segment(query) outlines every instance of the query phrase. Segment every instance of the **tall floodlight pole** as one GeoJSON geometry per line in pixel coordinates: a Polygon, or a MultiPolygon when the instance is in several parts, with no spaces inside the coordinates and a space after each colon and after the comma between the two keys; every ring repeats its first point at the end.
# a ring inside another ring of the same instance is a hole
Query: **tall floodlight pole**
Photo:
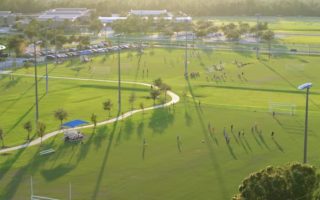
{"type": "Polygon", "coordinates": [[[118,43],[118,111],[120,114],[121,110],[121,55],[120,40],[120,34],[117,35],[118,43]]]}
{"type": "Polygon", "coordinates": [[[45,49],[46,53],[45,59],[46,69],[46,94],[48,94],[48,64],[47,60],[48,54],[48,48],[47,37],[48,27],[46,27],[45,40],[45,47],[46,51],[45,49]]]}
{"type": "Polygon", "coordinates": [[[309,91],[312,86],[312,83],[306,83],[301,85],[297,88],[300,90],[302,90],[306,89],[306,103],[305,120],[305,124],[304,141],[304,152],[303,163],[307,163],[307,139],[308,133],[307,135],[308,131],[308,115],[309,99],[309,91]]]}
{"type": "Polygon", "coordinates": [[[257,22],[256,27],[257,28],[255,38],[256,36],[256,45],[257,43],[256,50],[256,58],[259,59],[259,43],[258,34],[258,30],[260,18],[260,14],[256,14],[256,24],[257,22]]]}
{"type": "Polygon", "coordinates": [[[38,101],[38,88],[37,71],[37,58],[36,43],[37,43],[34,39],[34,44],[33,42],[34,48],[34,69],[35,85],[35,104],[36,108],[35,119],[37,125],[37,123],[39,118],[38,101]]]}
{"type": "Polygon", "coordinates": [[[59,17],[55,16],[54,18],[55,20],[54,21],[55,25],[54,23],[55,31],[54,30],[55,39],[54,37],[55,42],[54,40],[55,50],[55,63],[57,64],[58,63],[57,52],[57,18],[59,17]]]}
{"type": "Polygon", "coordinates": [[[186,81],[188,78],[188,38],[187,25],[187,21],[186,23],[185,38],[186,38],[185,41],[185,70],[184,74],[186,81]]]}

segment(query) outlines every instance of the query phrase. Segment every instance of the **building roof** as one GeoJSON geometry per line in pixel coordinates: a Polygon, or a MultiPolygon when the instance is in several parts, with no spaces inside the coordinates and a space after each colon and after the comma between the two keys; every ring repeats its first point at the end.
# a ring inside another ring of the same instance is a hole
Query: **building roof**
{"type": "Polygon", "coordinates": [[[168,11],[166,10],[131,10],[129,13],[129,14],[134,15],[143,16],[158,15],[167,15],[168,13],[168,11]]]}
{"type": "Polygon", "coordinates": [[[192,17],[188,16],[186,17],[177,17],[174,19],[178,22],[188,22],[192,21],[192,17]]]}
{"type": "Polygon", "coordinates": [[[90,10],[89,10],[85,8],[58,8],[50,10],[44,12],[40,15],[38,16],[38,20],[43,21],[51,19],[52,20],[61,21],[68,20],[73,21],[81,17],[86,16],[90,13],[90,10]]]}
{"type": "Polygon", "coordinates": [[[99,19],[101,22],[102,23],[111,23],[118,20],[125,20],[128,18],[126,17],[115,16],[111,17],[99,17],[99,19]]]}
{"type": "Polygon", "coordinates": [[[0,16],[2,17],[6,17],[12,15],[12,12],[10,11],[0,11],[0,16]]]}

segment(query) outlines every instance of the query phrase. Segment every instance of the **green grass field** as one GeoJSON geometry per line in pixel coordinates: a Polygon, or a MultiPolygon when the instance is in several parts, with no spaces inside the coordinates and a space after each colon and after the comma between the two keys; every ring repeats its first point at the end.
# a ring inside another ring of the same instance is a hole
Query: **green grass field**
{"type": "MultiPolygon", "coordinates": [[[[92,129],[84,130],[86,137],[83,144],[72,144],[64,143],[62,134],[44,142],[43,146],[36,146],[0,156],[0,199],[27,199],[30,194],[30,175],[34,178],[35,194],[63,199],[67,199],[69,183],[72,183],[73,199],[137,199],[191,199],[229,199],[235,194],[242,179],[252,172],[269,165],[277,165],[295,161],[302,161],[305,97],[304,93],[296,89],[299,84],[310,81],[314,84],[310,97],[309,152],[308,159],[311,164],[319,166],[319,123],[320,118],[319,57],[305,56],[285,56],[269,59],[265,55],[257,61],[254,54],[246,53],[202,51],[189,51],[189,72],[199,72],[201,77],[187,81],[183,78],[184,68],[184,50],[148,49],[140,58],[134,53],[122,53],[122,79],[148,83],[159,77],[171,86],[173,91],[181,97],[181,101],[170,109],[166,108],[140,113],[117,123],[99,127],[94,134],[92,129]],[[295,115],[279,114],[274,119],[269,111],[269,102],[295,104],[297,110],[295,115]],[[208,80],[207,68],[222,62],[225,72],[214,72],[217,77],[225,74],[224,82],[208,80]],[[53,147],[57,152],[46,156],[39,156],[39,151],[53,147]],[[224,140],[223,132],[225,127],[231,139],[229,146],[224,140]],[[241,69],[232,63],[236,61],[250,64],[241,69]],[[251,128],[257,124],[262,134],[251,133],[251,128]],[[208,130],[208,122],[214,127],[214,133],[210,134],[208,130]],[[181,138],[180,151],[177,142],[177,135],[181,138]],[[238,132],[243,130],[246,135],[238,137],[238,132]],[[276,133],[274,139],[270,135],[272,130],[276,133]],[[234,133],[230,131],[230,125],[234,125],[234,133]],[[243,73],[242,79],[237,76],[243,73]],[[143,145],[144,138],[147,144],[143,145]]],[[[100,121],[108,115],[102,109],[101,102],[108,97],[114,102],[113,117],[116,109],[116,84],[50,79],[50,93],[42,97],[40,118],[47,122],[49,130],[54,130],[60,123],[53,118],[52,112],[61,106],[70,112],[69,119],[78,118],[88,120],[92,112],[98,113],[100,121]]],[[[26,134],[21,127],[25,120],[32,120],[34,115],[33,100],[33,78],[21,76],[33,74],[32,68],[15,70],[15,81],[10,81],[8,76],[0,79],[1,93],[1,125],[6,133],[5,142],[9,145],[15,145],[24,141],[26,134]]],[[[76,60],[55,66],[49,65],[50,76],[116,80],[117,76],[117,59],[113,55],[95,57],[92,63],[81,64],[76,60]]],[[[134,90],[139,97],[135,105],[142,101],[147,105],[152,105],[152,100],[145,98],[149,93],[149,88],[127,85],[123,97],[123,110],[130,110],[128,97],[134,90]]],[[[40,94],[44,94],[45,81],[40,80],[40,94]]],[[[44,67],[40,66],[38,74],[44,74],[44,67]]]]}

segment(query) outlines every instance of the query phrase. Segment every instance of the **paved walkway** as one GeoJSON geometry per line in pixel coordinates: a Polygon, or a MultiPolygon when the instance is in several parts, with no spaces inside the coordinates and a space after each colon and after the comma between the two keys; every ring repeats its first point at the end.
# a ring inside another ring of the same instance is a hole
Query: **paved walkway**
{"type": "MultiPolygon", "coordinates": [[[[112,123],[118,120],[122,120],[142,111],[146,111],[165,107],[178,103],[180,101],[180,97],[176,94],[174,92],[168,91],[167,90],[167,95],[171,97],[171,101],[161,105],[158,105],[146,108],[144,110],[140,109],[130,111],[123,114],[117,117],[104,121],[97,123],[97,126],[100,126],[112,123]]],[[[6,153],[28,147],[37,145],[41,143],[41,138],[36,138],[38,139],[33,140],[28,143],[0,150],[0,154],[5,153],[6,153]]],[[[119,81],[109,80],[90,79],[82,78],[61,77],[53,76],[49,76],[49,79],[75,80],[81,81],[85,81],[102,82],[116,83],[119,81]]],[[[42,141],[45,141],[61,133],[63,133],[63,130],[58,130],[46,134],[42,137],[42,141]]],[[[121,81],[121,83],[126,84],[133,84],[145,86],[150,87],[152,86],[155,87],[151,84],[145,83],[132,81],[121,81]]],[[[77,130],[89,128],[93,128],[93,124],[88,125],[75,128],[77,130]]],[[[17,74],[12,74],[18,76],[34,77],[33,75],[17,74]]]]}

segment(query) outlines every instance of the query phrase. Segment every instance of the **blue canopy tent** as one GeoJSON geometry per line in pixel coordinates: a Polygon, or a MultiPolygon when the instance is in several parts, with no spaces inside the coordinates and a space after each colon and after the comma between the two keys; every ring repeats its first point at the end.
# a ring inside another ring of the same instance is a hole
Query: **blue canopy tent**
{"type": "Polygon", "coordinates": [[[83,124],[88,124],[88,122],[81,120],[72,120],[74,121],[67,122],[62,125],[62,127],[70,128],[74,128],[78,126],[85,125],[83,124]]]}
{"type": "Polygon", "coordinates": [[[67,122],[62,125],[62,128],[67,128],[64,131],[64,140],[67,141],[79,141],[83,139],[84,137],[84,135],[79,132],[81,131],[77,130],[73,129],[73,128],[86,124],[88,124],[88,122],[81,120],[72,120],[74,121],[67,122]]]}

